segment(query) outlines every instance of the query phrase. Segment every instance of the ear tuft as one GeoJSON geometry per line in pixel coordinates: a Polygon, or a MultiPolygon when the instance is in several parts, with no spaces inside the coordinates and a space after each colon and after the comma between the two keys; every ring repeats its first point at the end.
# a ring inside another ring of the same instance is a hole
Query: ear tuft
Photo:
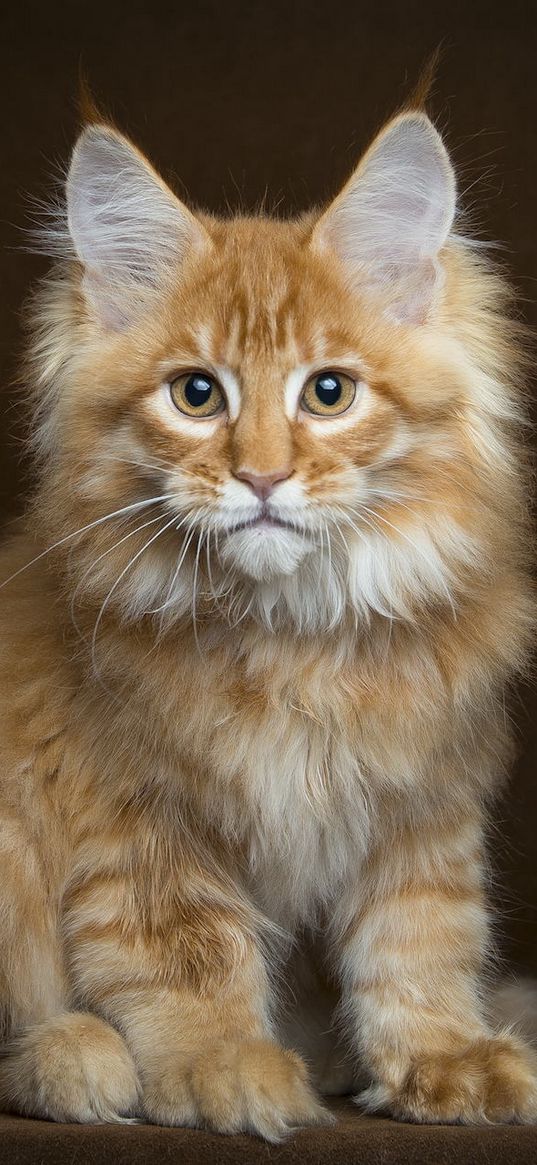
{"type": "Polygon", "coordinates": [[[74,149],[66,186],[68,227],[76,253],[85,269],[84,285],[88,297],[107,326],[125,326],[136,305],[149,293],[163,287],[178,268],[189,249],[206,245],[208,241],[205,231],[188,209],[177,199],[139,151],[126,139],[111,127],[103,124],[91,124],[83,130],[74,149]]]}
{"type": "Polygon", "coordinates": [[[403,107],[405,111],[421,111],[426,112],[428,107],[442,55],[443,48],[442,41],[426,60],[424,65],[403,107]]]}
{"type": "Polygon", "coordinates": [[[79,69],[78,84],[78,106],[81,128],[94,124],[108,125],[113,129],[113,120],[97,101],[91,89],[86,75],[80,63],[79,69]]]}
{"type": "Polygon", "coordinates": [[[319,221],[313,233],[312,246],[322,250],[331,249],[343,263],[350,285],[357,290],[370,290],[387,298],[388,311],[402,321],[421,322],[426,318],[441,282],[441,268],[438,257],[452,226],[457,202],[454,173],[442,140],[427,116],[420,111],[408,111],[395,118],[376,138],[347,184],[319,221]]]}

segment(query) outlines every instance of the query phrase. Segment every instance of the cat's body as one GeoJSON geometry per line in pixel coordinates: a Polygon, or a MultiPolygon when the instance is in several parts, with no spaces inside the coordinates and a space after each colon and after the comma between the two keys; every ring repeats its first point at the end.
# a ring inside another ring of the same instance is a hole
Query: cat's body
{"type": "Polygon", "coordinates": [[[494,1036],[485,1018],[483,965],[488,943],[483,846],[486,810],[510,752],[504,686],[525,663],[533,617],[526,556],[525,480],[519,457],[516,335],[505,317],[502,284],[462,242],[447,240],[453,213],[453,182],[439,139],[422,113],[408,113],[386,129],[332,209],[293,223],[193,218],[114,130],[90,126],[77,148],[69,180],[69,225],[77,254],[47,287],[38,303],[32,364],[43,472],[31,514],[1,556],[3,609],[0,619],[2,941],[0,993],[13,1046],[2,1068],[2,1095],[22,1111],[84,1121],[136,1113],[164,1123],[201,1123],[225,1131],[244,1128],[277,1138],[291,1125],[324,1117],[299,1060],[273,1043],[275,1035],[308,1056],[316,1083],[326,1091],[348,1090],[363,1069],[371,1083],[367,1100],[400,1116],[427,1120],[536,1119],[537,1085],[531,1053],[511,1035],[494,1036]]]}

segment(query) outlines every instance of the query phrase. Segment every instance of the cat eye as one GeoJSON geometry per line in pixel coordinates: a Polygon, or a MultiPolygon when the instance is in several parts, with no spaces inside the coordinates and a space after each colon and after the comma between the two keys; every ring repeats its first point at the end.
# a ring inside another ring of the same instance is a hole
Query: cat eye
{"type": "Polygon", "coordinates": [[[191,372],[177,377],[169,385],[169,390],[172,401],[178,410],[190,417],[203,419],[212,417],[222,412],[225,407],[225,401],[224,396],[216,380],[208,374],[203,372],[191,372]]]}
{"type": "Polygon", "coordinates": [[[354,401],[356,393],[356,382],[347,374],[331,371],[327,371],[316,375],[309,380],[304,390],[301,401],[302,407],[309,413],[320,416],[335,416],[345,412],[354,401]]]}

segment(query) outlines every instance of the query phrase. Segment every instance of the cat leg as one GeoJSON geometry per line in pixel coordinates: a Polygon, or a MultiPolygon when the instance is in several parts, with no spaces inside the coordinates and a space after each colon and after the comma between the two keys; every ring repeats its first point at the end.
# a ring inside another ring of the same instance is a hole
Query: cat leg
{"type": "Polygon", "coordinates": [[[349,1025],[356,1048],[372,1077],[371,1087],[359,1098],[370,1110],[384,1109],[399,1119],[428,1122],[531,1122],[537,1120],[537,1056],[508,1030],[496,1035],[487,1025],[481,1001],[480,976],[488,938],[488,921],[482,893],[482,862],[479,824],[471,821],[450,826],[444,819],[441,826],[422,821],[416,830],[401,827],[370,859],[354,897],[341,906],[336,930],[349,1025]]]}
{"type": "Polygon", "coordinates": [[[133,841],[122,849],[116,844],[107,867],[86,874],[69,896],[66,919],[77,989],[88,1005],[122,1031],[136,1063],[141,1083],[140,1115],[157,1124],[201,1126],[222,1132],[249,1131],[276,1142],[292,1127],[329,1119],[311,1088],[305,1065],[296,1053],[281,1048],[274,1040],[271,1019],[271,989],[259,934],[260,920],[229,876],[204,863],[202,853],[191,860],[179,843],[152,843],[150,853],[133,841]]]}
{"type": "Polygon", "coordinates": [[[55,1014],[66,1006],[67,990],[62,960],[57,917],[57,904],[53,900],[50,872],[45,868],[35,844],[16,814],[5,805],[0,810],[0,989],[1,1037],[2,1043],[27,1026],[55,1014]]]}
{"type": "Polygon", "coordinates": [[[132,1108],[137,1096],[136,1070],[125,1043],[110,1026],[92,1015],[67,1011],[71,1001],[64,971],[58,921],[58,903],[54,901],[52,870],[48,870],[24,828],[14,815],[5,810],[0,817],[0,999],[4,1021],[2,1056],[0,1062],[0,1108],[46,1118],[86,1121],[113,1119],[132,1108]]]}

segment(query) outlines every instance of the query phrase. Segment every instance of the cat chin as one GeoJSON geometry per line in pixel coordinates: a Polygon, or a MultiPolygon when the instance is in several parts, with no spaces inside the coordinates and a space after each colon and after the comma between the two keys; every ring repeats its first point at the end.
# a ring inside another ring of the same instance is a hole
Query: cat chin
{"type": "Polygon", "coordinates": [[[259,582],[267,582],[279,576],[289,576],[295,573],[302,562],[311,552],[313,548],[306,536],[292,530],[275,528],[271,529],[261,528],[235,531],[228,536],[225,545],[221,551],[222,562],[227,567],[232,567],[248,577],[259,582]]]}

